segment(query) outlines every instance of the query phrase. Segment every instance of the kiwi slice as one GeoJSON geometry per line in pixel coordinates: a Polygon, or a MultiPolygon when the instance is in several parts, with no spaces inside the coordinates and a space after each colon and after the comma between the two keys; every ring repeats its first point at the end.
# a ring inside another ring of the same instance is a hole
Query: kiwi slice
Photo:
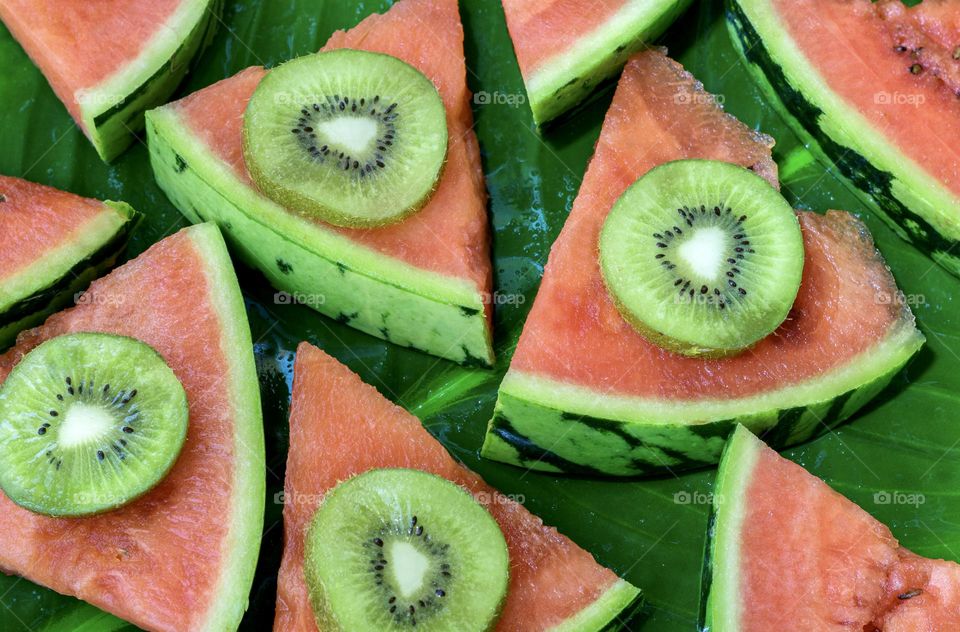
{"type": "Polygon", "coordinates": [[[790,205],[766,180],[748,170],[726,162],[706,160],[681,160],[658,166],[640,178],[615,202],[603,226],[600,238],[600,263],[604,280],[623,317],[659,345],[681,354],[697,356],[725,356],[746,348],[775,331],[789,314],[800,286],[804,262],[804,244],[798,220],[790,205]]]}
{"type": "Polygon", "coordinates": [[[507,545],[495,519],[462,488],[444,479],[425,472],[403,469],[371,470],[342,483],[329,492],[314,517],[307,536],[305,574],[319,629],[353,632],[418,630],[425,631],[484,631],[494,626],[508,587],[509,563],[507,545]]]}
{"type": "Polygon", "coordinates": [[[249,102],[243,120],[243,157],[254,181],[266,195],[285,206],[342,226],[371,227],[398,221],[424,206],[436,188],[446,157],[448,135],[445,106],[434,84],[417,69],[390,55],[343,49],[299,57],[271,70],[260,83],[249,102]]]}
{"type": "Polygon", "coordinates": [[[126,504],[153,488],[171,469],[184,443],[188,421],[187,399],[181,383],[155,350],[136,339],[99,333],[80,333],[61,336],[44,342],[22,358],[0,388],[0,488],[14,502],[34,512],[55,516],[79,516],[103,512],[126,504]]]}

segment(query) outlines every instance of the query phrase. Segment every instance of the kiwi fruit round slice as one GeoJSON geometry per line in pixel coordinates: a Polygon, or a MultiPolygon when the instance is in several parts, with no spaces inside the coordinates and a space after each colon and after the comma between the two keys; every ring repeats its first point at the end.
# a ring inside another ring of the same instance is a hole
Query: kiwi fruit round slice
{"type": "Polygon", "coordinates": [[[639,178],[615,203],[603,225],[600,237],[600,265],[604,282],[625,319],[654,342],[674,352],[694,356],[727,356],[747,348],[775,331],[787,317],[798,295],[804,264],[804,244],[797,216],[785,199],[765,179],[737,165],[713,160],[681,160],[660,165],[639,178]]]}
{"type": "Polygon", "coordinates": [[[341,483],[328,493],[309,526],[306,544],[305,574],[319,629],[351,632],[408,630],[478,632],[494,627],[510,581],[507,545],[496,521],[467,491],[445,479],[418,470],[380,469],[367,472],[341,483]]]}
{"type": "Polygon", "coordinates": [[[434,84],[417,69],[390,55],[347,49],[341,49],[299,57],[270,70],[258,86],[246,108],[243,127],[243,156],[254,182],[268,197],[287,207],[340,226],[373,227],[398,221],[424,206],[436,188],[446,157],[448,136],[445,106],[434,84]]]}
{"type": "Polygon", "coordinates": [[[97,333],[76,333],[49,339],[25,355],[11,372],[0,389],[0,488],[14,502],[34,512],[55,516],[80,516],[104,512],[127,504],[155,486],[171,469],[184,443],[188,422],[188,403],[181,383],[155,350],[133,338],[97,333]]]}

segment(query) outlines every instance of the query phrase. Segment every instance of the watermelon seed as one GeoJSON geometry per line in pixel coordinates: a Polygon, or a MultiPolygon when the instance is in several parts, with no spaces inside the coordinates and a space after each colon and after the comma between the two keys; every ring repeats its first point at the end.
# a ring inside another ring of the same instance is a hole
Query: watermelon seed
{"type": "Polygon", "coordinates": [[[914,75],[918,75],[923,71],[923,67],[922,65],[918,63],[914,63],[909,69],[910,73],[914,75]]]}
{"type": "Polygon", "coordinates": [[[898,596],[898,600],[908,600],[919,595],[923,593],[923,589],[915,589],[899,595],[898,596]]]}
{"type": "Polygon", "coordinates": [[[960,60],[960,46],[958,46],[954,51],[952,56],[954,60],[960,60]]]}

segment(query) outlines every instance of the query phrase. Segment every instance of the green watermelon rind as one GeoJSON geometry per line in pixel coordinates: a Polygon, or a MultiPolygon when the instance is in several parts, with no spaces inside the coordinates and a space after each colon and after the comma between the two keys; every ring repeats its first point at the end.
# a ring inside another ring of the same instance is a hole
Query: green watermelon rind
{"type": "Polygon", "coordinates": [[[599,84],[616,74],[630,56],[643,48],[645,44],[655,39],[686,10],[692,0],[627,0],[622,8],[596,29],[580,38],[567,51],[551,58],[525,79],[526,90],[535,122],[540,127],[585,100],[599,84]]]}
{"type": "Polygon", "coordinates": [[[212,154],[209,148],[191,133],[173,107],[168,106],[147,112],[147,132],[150,158],[157,182],[182,213],[192,222],[216,221],[240,255],[251,266],[261,270],[274,287],[288,294],[279,300],[302,302],[339,322],[401,346],[410,347],[469,366],[491,367],[493,362],[492,333],[487,318],[487,297],[471,282],[420,269],[362,246],[323,226],[292,213],[272,202],[238,177],[231,167],[212,154]]]}
{"type": "Polygon", "coordinates": [[[163,104],[184,78],[191,62],[211,41],[219,23],[223,0],[184,0],[165,27],[159,29],[152,41],[147,43],[140,55],[98,85],[76,96],[81,114],[81,123],[101,159],[108,162],[117,157],[134,141],[136,133],[143,129],[145,110],[163,104]],[[187,33],[181,39],[178,33],[187,33]]]}
{"type": "Polygon", "coordinates": [[[4,293],[13,297],[0,307],[0,350],[12,344],[19,332],[42,323],[46,317],[72,303],[93,280],[112,267],[127,244],[131,234],[141,219],[140,215],[126,203],[107,201],[105,205],[116,212],[116,218],[105,215],[104,219],[116,220],[103,227],[98,226],[87,231],[38,260],[16,275],[17,279],[11,280],[4,293]]]}
{"type": "Polygon", "coordinates": [[[746,62],[746,67],[770,103],[824,165],[838,167],[845,183],[901,237],[930,255],[932,259],[954,275],[960,276],[960,255],[955,248],[960,240],[960,199],[940,182],[903,154],[858,112],[830,90],[823,78],[808,64],[792,39],[779,24],[767,0],[727,0],[728,25],[734,44],[746,62]]]}
{"type": "Polygon", "coordinates": [[[709,523],[702,586],[701,620],[699,629],[703,632],[711,632],[740,629],[739,569],[741,532],[745,511],[745,499],[748,487],[752,481],[751,474],[760,453],[761,442],[748,430],[742,426],[737,426],[731,436],[721,458],[714,486],[713,503],[709,523]]]}
{"type": "Polygon", "coordinates": [[[568,619],[557,625],[548,628],[546,632],[613,632],[629,629],[629,623],[632,618],[643,605],[644,599],[640,590],[624,580],[619,579],[606,590],[597,600],[568,619]]]}
{"type": "Polygon", "coordinates": [[[906,314],[890,328],[886,337],[846,363],[807,381],[750,397],[721,400],[677,401],[624,396],[565,383],[512,368],[505,376],[481,452],[485,458],[535,470],[608,476],[631,476],[699,467],[717,463],[729,432],[739,423],[764,436],[774,448],[804,442],[850,417],[886,387],[926,341],[916,328],[912,315],[906,314]]]}
{"type": "Polygon", "coordinates": [[[223,544],[222,566],[216,570],[218,582],[208,600],[207,608],[196,629],[213,631],[237,629],[246,611],[258,561],[266,495],[265,447],[259,384],[253,353],[253,345],[244,302],[235,271],[222,235],[215,225],[207,223],[185,229],[205,262],[205,275],[209,284],[207,300],[217,311],[222,329],[220,345],[229,361],[224,378],[230,386],[234,424],[234,452],[231,508],[227,522],[231,529],[223,544]]]}

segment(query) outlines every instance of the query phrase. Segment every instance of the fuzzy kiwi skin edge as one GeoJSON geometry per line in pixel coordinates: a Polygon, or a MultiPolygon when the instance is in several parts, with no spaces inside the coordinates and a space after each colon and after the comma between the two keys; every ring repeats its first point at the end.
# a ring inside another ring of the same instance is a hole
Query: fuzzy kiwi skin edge
{"type": "MultiPolygon", "coordinates": [[[[154,484],[144,489],[139,493],[128,498],[121,502],[105,505],[93,511],[81,513],[56,513],[45,511],[43,508],[21,498],[19,499],[2,491],[13,503],[33,513],[54,518],[80,518],[105,514],[130,505],[142,498],[162,483],[170,473],[178,461],[186,444],[189,427],[189,405],[185,390],[182,400],[182,412],[187,421],[184,425],[183,437],[178,437],[180,447],[161,472],[154,484]]],[[[155,354],[159,361],[168,366],[166,361],[158,351],[146,343],[130,336],[98,332],[84,335],[90,335],[117,338],[130,340],[146,347],[155,354]]],[[[21,368],[24,354],[8,375],[7,380],[21,368]]],[[[0,392],[6,382],[5,379],[4,384],[0,384],[0,392]]],[[[182,382],[178,381],[182,390],[182,382]]]]}
{"type": "MultiPolygon", "coordinates": [[[[246,124],[242,125],[242,152],[245,164],[251,176],[254,186],[268,197],[284,207],[305,216],[319,219],[333,225],[346,228],[377,228],[399,223],[423,209],[433,197],[440,185],[445,173],[450,151],[449,121],[445,121],[444,129],[447,148],[433,185],[418,202],[403,212],[382,221],[367,221],[339,213],[335,210],[317,203],[308,197],[270,185],[268,180],[253,160],[246,158],[252,155],[252,144],[249,138],[246,124]]],[[[263,88],[266,75],[254,91],[254,95],[263,88]]],[[[436,86],[432,79],[424,73],[421,73],[432,83],[436,86]]],[[[444,110],[449,115],[444,102],[444,110]]]]}
{"type": "MultiPolygon", "coordinates": [[[[343,628],[337,620],[326,599],[321,597],[315,598],[309,594],[314,593],[322,595],[324,588],[323,582],[309,570],[314,566],[308,562],[310,550],[308,546],[310,525],[304,533],[306,540],[304,548],[304,575],[308,588],[308,596],[318,629],[322,631],[339,632],[353,632],[343,628]]],[[[490,625],[485,632],[491,632],[495,630],[510,591],[512,578],[512,573],[508,573],[506,587],[493,616],[490,625]]],[[[317,507],[316,512],[320,509],[328,497],[343,483],[366,472],[358,472],[352,476],[340,480],[326,492],[317,507]]],[[[450,482],[458,487],[475,502],[479,503],[489,514],[489,509],[477,500],[469,490],[456,483],[450,482]]],[[[508,569],[512,565],[510,553],[507,549],[508,569]]],[[[406,468],[384,468],[384,471],[401,470],[406,468]]],[[[424,470],[418,470],[428,474],[433,474],[424,470]]]]}

